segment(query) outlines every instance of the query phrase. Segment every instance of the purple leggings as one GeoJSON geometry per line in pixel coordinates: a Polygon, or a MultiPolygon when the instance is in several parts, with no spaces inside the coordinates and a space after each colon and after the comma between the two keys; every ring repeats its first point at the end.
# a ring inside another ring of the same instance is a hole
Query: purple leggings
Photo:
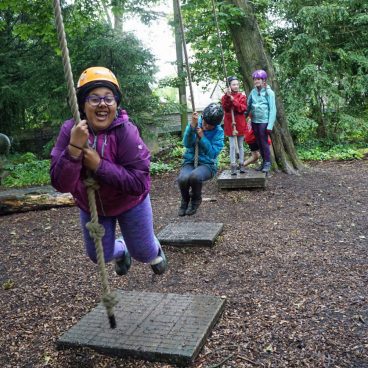
{"type": "Polygon", "coordinates": [[[271,162],[270,155],[270,148],[268,142],[267,125],[269,124],[265,123],[256,123],[252,122],[252,128],[256,138],[257,143],[259,147],[262,158],[264,162],[271,162]]]}
{"type": "MultiPolygon", "coordinates": [[[[105,233],[102,240],[105,262],[109,262],[114,259],[121,258],[124,254],[126,247],[131,255],[135,260],[145,263],[152,261],[158,255],[159,249],[159,240],[154,236],[152,209],[149,195],[142,202],[131,209],[117,216],[108,217],[104,216],[99,216],[99,223],[105,228],[105,233]],[[115,240],[116,221],[118,221],[121,232],[124,239],[125,243],[115,240]]],[[[94,241],[90,236],[85,224],[90,221],[90,215],[84,211],[80,209],[80,218],[83,231],[85,246],[87,254],[94,263],[97,263],[97,259],[94,241]]]]}

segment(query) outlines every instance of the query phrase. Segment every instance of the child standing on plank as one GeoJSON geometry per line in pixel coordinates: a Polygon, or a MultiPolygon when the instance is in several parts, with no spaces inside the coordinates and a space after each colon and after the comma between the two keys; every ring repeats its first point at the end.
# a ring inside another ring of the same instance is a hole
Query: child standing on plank
{"type": "Polygon", "coordinates": [[[224,123],[224,128],[225,136],[229,137],[230,149],[230,165],[231,175],[237,175],[236,148],[237,146],[239,150],[239,158],[240,172],[244,174],[245,170],[243,165],[244,159],[244,149],[243,145],[244,139],[244,135],[246,131],[246,120],[244,114],[247,108],[247,98],[244,94],[239,92],[239,82],[236,76],[228,77],[228,84],[229,88],[226,89],[225,94],[222,98],[221,102],[225,112],[224,123]]]}
{"type": "Polygon", "coordinates": [[[91,67],[82,72],[77,85],[77,100],[82,121],[76,126],[73,119],[65,121],[61,128],[56,144],[51,153],[51,167],[50,171],[52,185],[60,192],[71,192],[80,210],[80,218],[87,253],[92,262],[97,262],[95,246],[87,228],[91,219],[85,182],[88,170],[97,183],[96,200],[99,222],[105,228],[102,240],[105,262],[115,261],[115,270],[118,275],[126,275],[131,265],[131,257],[141,262],[149,263],[154,273],[161,274],[167,270],[167,261],[160,244],[154,234],[151,203],[149,195],[150,185],[150,153],[140,136],[137,128],[130,120],[125,110],[119,108],[122,96],[119,84],[115,76],[109,69],[102,67],[91,67]],[[117,221],[123,237],[115,240],[115,231],[117,221]]]}
{"type": "Polygon", "coordinates": [[[254,87],[249,96],[247,110],[245,115],[247,116],[251,113],[252,128],[254,132],[260,151],[263,160],[262,164],[257,170],[267,173],[271,170],[271,165],[270,149],[268,140],[273,128],[276,118],[276,112],[275,95],[270,86],[266,83],[267,77],[267,73],[263,70],[256,70],[252,75],[254,83],[254,87]]]}

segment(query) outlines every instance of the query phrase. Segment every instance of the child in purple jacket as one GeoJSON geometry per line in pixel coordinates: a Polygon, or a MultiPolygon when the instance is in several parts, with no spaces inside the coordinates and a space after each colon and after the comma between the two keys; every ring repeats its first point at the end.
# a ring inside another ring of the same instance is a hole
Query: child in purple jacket
{"type": "Polygon", "coordinates": [[[140,136],[136,126],[130,122],[126,111],[118,108],[122,95],[116,76],[108,69],[103,67],[91,67],[82,72],[77,85],[77,99],[82,121],[76,126],[73,120],[64,121],[55,146],[51,153],[51,167],[50,172],[52,185],[60,192],[71,192],[80,210],[80,217],[87,254],[93,262],[97,262],[96,252],[94,242],[85,226],[91,220],[85,183],[87,169],[100,186],[96,191],[96,204],[100,223],[106,231],[102,239],[105,262],[115,260],[115,270],[118,275],[126,275],[131,265],[131,257],[141,262],[150,264],[154,273],[161,274],[167,270],[167,261],[159,242],[154,235],[152,209],[149,195],[150,185],[150,153],[140,136]],[[123,237],[115,240],[115,231],[117,221],[123,237]]]}

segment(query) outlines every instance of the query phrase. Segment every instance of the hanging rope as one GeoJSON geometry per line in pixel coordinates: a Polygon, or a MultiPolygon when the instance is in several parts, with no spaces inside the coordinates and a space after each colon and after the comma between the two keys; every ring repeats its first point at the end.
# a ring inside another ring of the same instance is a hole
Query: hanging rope
{"type": "MultiPolygon", "coordinates": [[[[181,11],[180,2],[179,0],[176,0],[176,5],[178,10],[178,14],[181,32],[182,37],[184,54],[186,62],[186,67],[188,79],[188,83],[190,91],[191,102],[192,108],[192,112],[196,112],[196,110],[194,100],[194,95],[193,91],[191,74],[189,66],[189,59],[186,44],[185,34],[184,31],[183,20],[181,11]]],[[[195,145],[194,162],[194,166],[197,167],[198,165],[198,159],[199,151],[198,142],[198,138],[196,138],[195,145]]]]}
{"type": "MultiPolygon", "coordinates": [[[[95,244],[102,288],[103,293],[102,300],[107,312],[111,329],[116,327],[116,322],[113,309],[117,302],[115,297],[110,291],[104,258],[102,243],[102,238],[104,234],[104,228],[98,221],[98,217],[96,205],[95,190],[99,189],[96,181],[91,176],[88,172],[88,177],[85,181],[86,186],[91,217],[91,221],[86,225],[95,244]]],[[[79,124],[80,120],[79,112],[70,61],[63,21],[59,0],[54,0],[53,3],[55,20],[60,48],[61,47],[64,72],[67,84],[68,94],[75,125],[79,124]]]]}
{"type": "MultiPolygon", "coordinates": [[[[215,2],[215,0],[211,0],[212,4],[217,33],[219,44],[221,55],[223,70],[226,80],[226,85],[228,89],[230,89],[230,85],[228,81],[228,78],[226,66],[223,49],[222,44],[220,31],[217,13],[217,8],[215,2]]],[[[233,107],[231,110],[232,120],[232,133],[235,138],[235,146],[236,154],[240,155],[239,154],[239,150],[237,138],[238,133],[236,129],[236,124],[233,107]]]]}

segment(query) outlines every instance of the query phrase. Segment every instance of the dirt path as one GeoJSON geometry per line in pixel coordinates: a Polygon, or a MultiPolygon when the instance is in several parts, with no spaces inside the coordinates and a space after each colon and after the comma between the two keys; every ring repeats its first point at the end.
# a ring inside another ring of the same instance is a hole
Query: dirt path
{"type": "MultiPolygon", "coordinates": [[[[218,191],[215,180],[205,185],[204,196],[217,201],[205,201],[194,218],[177,218],[178,196],[174,174],[154,178],[151,196],[154,210],[155,225],[157,232],[171,222],[188,221],[224,222],[224,231],[213,249],[189,249],[165,248],[170,262],[170,270],[161,278],[153,277],[149,267],[135,262],[127,278],[110,277],[112,287],[128,290],[226,295],[228,300],[224,313],[192,367],[360,367],[368,367],[368,197],[367,193],[368,161],[319,163],[303,176],[273,175],[269,180],[267,190],[239,191],[218,191]]],[[[99,302],[99,281],[96,268],[84,255],[76,207],[1,216],[0,283],[11,287],[7,290],[0,289],[0,367],[56,367],[60,368],[89,367],[167,367],[171,365],[106,357],[89,350],[57,351],[54,343],[62,333],[73,325],[99,302]]],[[[113,274],[111,264],[108,271],[113,274]]]]}

